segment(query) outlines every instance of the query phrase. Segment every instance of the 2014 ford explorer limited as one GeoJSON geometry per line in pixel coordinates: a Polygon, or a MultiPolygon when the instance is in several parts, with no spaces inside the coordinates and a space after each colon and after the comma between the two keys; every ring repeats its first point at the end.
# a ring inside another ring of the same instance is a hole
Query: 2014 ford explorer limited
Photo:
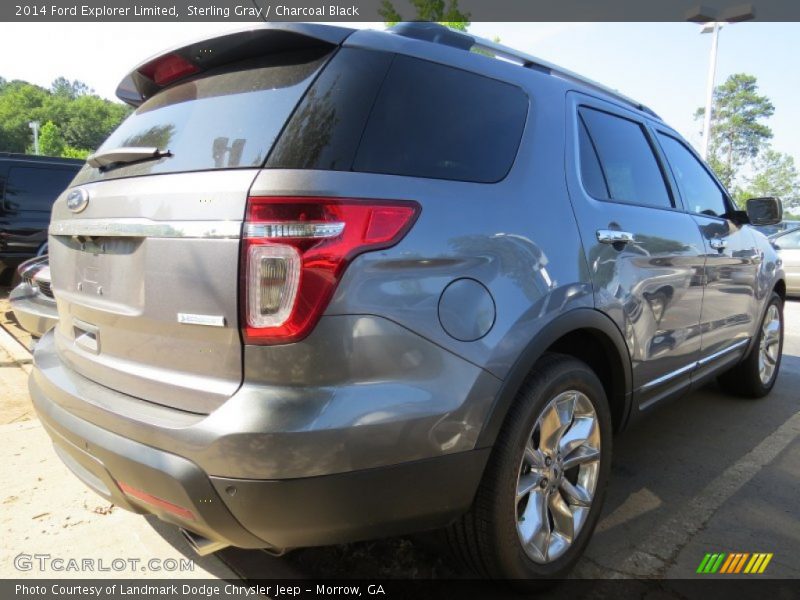
{"type": "Polygon", "coordinates": [[[777,198],[752,199],[743,213],[684,139],[647,108],[585,79],[515,51],[431,24],[404,25],[386,33],[290,23],[263,27],[186,45],[147,61],[126,76],[117,94],[138,108],[99,149],[54,206],[49,245],[59,323],[37,346],[30,388],[35,406],[65,464],[92,489],[125,509],[154,514],[181,527],[199,552],[234,546],[282,550],[447,527],[454,546],[481,574],[510,578],[559,577],[579,558],[598,519],[609,474],[613,432],[666,398],[680,396],[718,376],[726,389],[755,398],[770,392],[782,358],[784,275],[772,246],[748,225],[779,222],[782,212],[777,198]],[[505,60],[470,51],[477,46],[505,60]]]}

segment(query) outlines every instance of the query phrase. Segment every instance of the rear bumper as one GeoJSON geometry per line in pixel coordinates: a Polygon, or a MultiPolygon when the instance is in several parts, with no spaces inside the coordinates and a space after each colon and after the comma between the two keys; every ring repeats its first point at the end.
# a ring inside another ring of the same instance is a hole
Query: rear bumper
{"type": "Polygon", "coordinates": [[[127,439],[102,429],[67,412],[32,389],[34,404],[60,458],[73,473],[97,493],[116,505],[136,513],[151,513],[166,521],[190,530],[216,542],[247,548],[268,547],[278,549],[330,544],[402,534],[443,526],[467,510],[471,503],[489,453],[488,448],[385,467],[324,476],[284,480],[257,480],[209,477],[195,464],[181,457],[127,439]],[[163,501],[158,504],[125,493],[122,488],[132,488],[163,501]],[[181,514],[164,507],[164,503],[180,508],[181,514]]]}
{"type": "MultiPolygon", "coordinates": [[[[351,464],[365,465],[376,456],[389,461],[385,448],[398,443],[400,453],[427,421],[419,410],[399,414],[398,419],[330,431],[330,417],[318,403],[318,391],[311,387],[306,398],[296,389],[291,397],[261,394],[245,388],[211,415],[194,415],[142,401],[102,387],[67,368],[56,353],[51,332],[37,346],[30,388],[33,403],[62,460],[86,484],[108,500],[133,512],[150,513],[217,542],[248,548],[266,547],[285,548],[330,544],[406,533],[443,526],[469,508],[488,459],[489,449],[448,452],[450,437],[439,439],[434,430],[427,456],[358,468],[343,469],[342,458],[348,457],[351,464]],[[295,423],[278,419],[287,404],[301,405],[314,402],[313,424],[298,430],[295,423]]],[[[444,410],[433,403],[431,409],[444,410]]]]}
{"type": "Polygon", "coordinates": [[[19,324],[27,331],[37,337],[41,337],[57,323],[58,315],[56,302],[52,299],[42,295],[24,281],[10,292],[9,299],[11,307],[19,324]]]}

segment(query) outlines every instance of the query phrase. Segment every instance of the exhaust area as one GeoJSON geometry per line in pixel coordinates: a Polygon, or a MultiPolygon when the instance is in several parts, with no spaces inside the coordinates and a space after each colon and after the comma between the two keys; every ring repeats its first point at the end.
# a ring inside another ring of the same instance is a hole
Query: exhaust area
{"type": "Polygon", "coordinates": [[[229,544],[211,540],[200,535],[182,528],[180,528],[180,532],[193,550],[197,554],[200,556],[205,556],[216,552],[229,546],[229,544]]]}

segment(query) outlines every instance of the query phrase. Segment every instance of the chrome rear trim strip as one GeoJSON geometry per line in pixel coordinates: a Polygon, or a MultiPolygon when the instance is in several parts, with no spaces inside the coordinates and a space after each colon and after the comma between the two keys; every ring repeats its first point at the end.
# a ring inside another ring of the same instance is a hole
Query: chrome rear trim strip
{"type": "Polygon", "coordinates": [[[693,370],[697,365],[697,361],[673,371],[651,381],[640,387],[640,391],[645,391],[663,384],[678,377],[683,374],[693,370]]]}
{"type": "Polygon", "coordinates": [[[238,221],[155,221],[147,219],[133,218],[123,219],[77,219],[66,221],[58,221],[50,224],[49,233],[55,236],[116,237],[168,238],[225,239],[238,239],[241,235],[242,223],[238,221]]]}

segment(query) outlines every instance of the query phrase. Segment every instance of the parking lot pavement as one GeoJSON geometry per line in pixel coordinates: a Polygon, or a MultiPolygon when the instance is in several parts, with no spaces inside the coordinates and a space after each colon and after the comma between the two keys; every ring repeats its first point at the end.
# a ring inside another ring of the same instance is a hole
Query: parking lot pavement
{"type": "MultiPolygon", "coordinates": [[[[615,440],[612,474],[603,518],[574,576],[592,578],[641,577],[692,578],[705,553],[766,552],[775,554],[763,577],[800,578],[800,504],[796,500],[800,470],[800,301],[786,304],[786,337],[782,370],[774,391],[765,399],[753,401],[726,396],[713,385],[659,408],[615,440]]],[[[90,556],[192,557],[173,527],[110,508],[69,474],[56,457],[36,420],[0,426],[0,458],[6,466],[0,484],[4,490],[2,526],[4,540],[0,577],[18,576],[10,562],[9,549],[69,553],[90,556]]],[[[457,577],[458,571],[438,545],[436,536],[422,536],[295,551],[280,559],[258,551],[226,550],[211,558],[198,559],[194,576],[240,577],[457,577]]],[[[2,388],[2,405],[25,406],[28,393],[13,386],[2,388]]],[[[11,367],[2,367],[3,385],[11,367]]]]}
{"type": "Polygon", "coordinates": [[[788,301],[785,308],[786,339],[780,376],[772,393],[764,399],[753,400],[729,397],[714,385],[663,406],[616,440],[614,464],[603,518],[577,574],[582,575],[630,576],[683,578],[692,577],[706,552],[771,552],[775,554],[766,574],[776,577],[800,578],[800,506],[795,497],[800,483],[800,401],[800,302],[788,301]]]}
{"type": "Polygon", "coordinates": [[[33,418],[33,411],[27,393],[27,380],[31,365],[31,357],[27,349],[30,342],[30,336],[17,327],[15,320],[6,299],[6,291],[0,288],[0,424],[20,422],[33,418]]]}
{"type": "Polygon", "coordinates": [[[88,489],[65,468],[52,449],[49,438],[36,419],[20,423],[0,425],[0,460],[4,466],[0,473],[1,504],[0,528],[3,540],[0,556],[0,578],[41,577],[47,578],[126,577],[182,578],[187,577],[235,577],[231,570],[215,557],[200,558],[195,556],[174,528],[138,516],[115,507],[88,489]],[[78,566],[85,558],[93,561],[91,570],[65,570],[70,559],[76,559],[78,566]],[[193,567],[181,566],[188,558],[194,562],[193,567]],[[55,558],[64,560],[60,567],[55,558]]]}

